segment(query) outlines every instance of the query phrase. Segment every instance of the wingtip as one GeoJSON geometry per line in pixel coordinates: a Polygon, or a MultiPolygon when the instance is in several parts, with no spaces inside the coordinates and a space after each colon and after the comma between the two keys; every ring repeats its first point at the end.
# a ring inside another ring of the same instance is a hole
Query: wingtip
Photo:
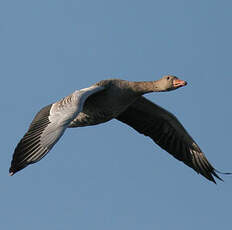
{"type": "Polygon", "coordinates": [[[214,173],[213,174],[216,177],[223,182],[225,181],[221,177],[220,178],[218,174],[222,174],[222,175],[232,175],[232,173],[231,172],[222,172],[216,169],[214,169],[214,173]],[[216,172],[218,172],[216,173],[216,172]],[[219,173],[217,174],[217,173],[219,173]]]}

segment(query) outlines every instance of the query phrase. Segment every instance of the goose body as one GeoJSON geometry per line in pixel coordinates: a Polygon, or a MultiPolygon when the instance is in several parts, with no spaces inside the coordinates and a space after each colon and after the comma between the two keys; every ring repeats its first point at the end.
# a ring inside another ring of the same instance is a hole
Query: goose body
{"type": "Polygon", "coordinates": [[[168,75],[156,81],[144,82],[134,82],[118,79],[103,80],[87,88],[75,91],[75,92],[59,101],[45,107],[39,111],[33,120],[28,130],[15,149],[9,171],[11,175],[31,164],[35,163],[45,156],[59,139],[67,128],[71,128],[78,127],[95,125],[106,122],[114,118],[130,126],[140,133],[151,138],[157,144],[177,159],[181,161],[211,181],[215,182],[214,176],[221,180],[216,171],[206,158],[200,148],[177,119],[174,115],[145,98],[143,94],[154,92],[161,92],[174,90],[187,84],[186,82],[181,80],[174,76],[168,75]]]}
{"type": "Polygon", "coordinates": [[[77,115],[70,124],[69,127],[78,127],[94,125],[106,122],[116,117],[125,110],[138,98],[139,94],[131,90],[129,82],[124,80],[115,79],[111,79],[107,80],[103,80],[95,84],[99,86],[106,88],[100,92],[95,94],[91,96],[85,101],[82,112],[77,115]]]}

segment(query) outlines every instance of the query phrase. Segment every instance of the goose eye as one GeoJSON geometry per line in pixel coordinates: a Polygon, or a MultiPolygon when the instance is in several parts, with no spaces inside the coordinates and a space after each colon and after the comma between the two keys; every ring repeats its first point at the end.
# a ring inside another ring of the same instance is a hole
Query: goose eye
{"type": "Polygon", "coordinates": [[[171,79],[169,78],[171,77],[167,77],[167,80],[171,79]]]}

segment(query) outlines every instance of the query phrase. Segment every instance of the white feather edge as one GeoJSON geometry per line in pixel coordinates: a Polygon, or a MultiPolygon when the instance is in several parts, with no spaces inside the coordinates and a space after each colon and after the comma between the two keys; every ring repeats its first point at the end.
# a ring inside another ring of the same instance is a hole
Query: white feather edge
{"type": "Polygon", "coordinates": [[[93,94],[103,90],[106,88],[99,86],[95,85],[90,87],[79,90],[74,91],[72,94],[57,102],[53,104],[50,110],[49,120],[50,122],[43,132],[41,136],[40,141],[41,145],[45,148],[51,149],[55,143],[59,140],[70,123],[82,110],[85,102],[87,98],[93,94]]]}

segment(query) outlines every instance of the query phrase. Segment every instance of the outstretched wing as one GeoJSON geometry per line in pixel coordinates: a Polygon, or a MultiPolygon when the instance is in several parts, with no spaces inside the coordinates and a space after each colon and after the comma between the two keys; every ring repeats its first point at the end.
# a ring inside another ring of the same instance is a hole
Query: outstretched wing
{"type": "Polygon", "coordinates": [[[89,96],[104,89],[104,87],[96,86],[91,86],[91,87],[76,91],[72,94],[53,104],[47,106],[41,109],[37,114],[33,120],[28,130],[16,147],[14,152],[13,157],[9,171],[11,175],[24,168],[30,164],[32,164],[40,160],[48,153],[63,134],[65,130],[68,126],[71,121],[76,117],[79,112],[81,112],[85,101],[89,96]]]}
{"type": "Polygon", "coordinates": [[[135,102],[125,111],[117,117],[118,120],[132,127],[140,133],[150,137],[155,143],[168,152],[177,159],[183,162],[187,165],[195,170],[196,172],[201,174],[208,179],[216,183],[213,177],[214,176],[221,180],[222,180],[216,173],[214,168],[208,161],[203,153],[199,147],[181,124],[174,115],[143,97],[141,97],[135,102]]]}

